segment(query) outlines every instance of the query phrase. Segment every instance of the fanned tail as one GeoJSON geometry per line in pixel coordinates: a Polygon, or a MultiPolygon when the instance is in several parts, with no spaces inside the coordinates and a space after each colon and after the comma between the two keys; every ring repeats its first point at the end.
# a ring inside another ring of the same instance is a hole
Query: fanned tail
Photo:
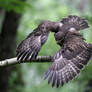
{"type": "Polygon", "coordinates": [[[61,22],[64,24],[69,25],[69,26],[74,28],[79,31],[80,30],[85,29],[89,27],[87,20],[85,18],[81,18],[78,16],[74,15],[70,15],[66,18],[63,18],[61,22]]]}

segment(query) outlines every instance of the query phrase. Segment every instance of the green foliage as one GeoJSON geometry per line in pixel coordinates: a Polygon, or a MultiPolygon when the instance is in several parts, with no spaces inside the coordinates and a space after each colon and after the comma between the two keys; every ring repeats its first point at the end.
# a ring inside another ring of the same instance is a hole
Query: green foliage
{"type": "Polygon", "coordinates": [[[21,70],[22,72],[21,68],[19,68],[21,69],[17,68],[21,66],[19,64],[17,67],[13,67],[14,69],[11,75],[11,77],[9,81],[10,87],[10,88],[9,92],[18,92],[23,91],[24,82],[22,76],[23,78],[22,74],[21,70]],[[16,71],[17,71],[17,72],[16,73],[16,71]]]}
{"type": "Polygon", "coordinates": [[[88,17],[87,15],[85,16],[88,21],[90,24],[91,26],[92,24],[92,16],[89,15],[88,17]]]}
{"type": "MultiPolygon", "coordinates": [[[[75,7],[74,5],[77,5],[77,3],[75,4],[72,1],[72,4],[73,6],[68,5],[66,1],[64,0],[59,0],[57,3],[57,0],[54,1],[50,0],[40,0],[36,1],[31,1],[33,5],[32,11],[31,12],[29,8],[25,13],[22,18],[20,28],[19,26],[19,31],[18,42],[20,42],[23,38],[24,40],[24,36],[26,37],[33,29],[37,27],[37,26],[41,21],[46,19],[54,21],[59,21],[63,18],[62,17],[66,16],[70,14],[75,14],[77,15],[86,17],[86,18],[91,26],[92,22],[91,15],[87,15],[86,13],[83,15],[79,9],[72,8],[70,7],[75,7]]],[[[47,91],[54,92],[84,92],[86,88],[86,86],[88,82],[88,80],[92,79],[91,74],[92,76],[91,66],[92,68],[92,63],[85,69],[81,72],[79,76],[68,84],[65,84],[64,87],[56,88],[51,88],[51,84],[49,85],[46,83],[48,82],[43,80],[44,71],[46,71],[49,67],[52,64],[50,63],[45,64],[41,63],[43,64],[31,64],[23,65],[23,67],[26,66],[26,69],[22,68],[25,70],[25,74],[24,79],[26,86],[25,84],[25,88],[24,92],[31,92],[29,91],[36,92],[46,92],[44,91],[49,92],[47,91]]],[[[49,38],[45,45],[42,48],[39,54],[40,55],[53,55],[60,47],[57,45],[53,36],[53,34],[50,34],[49,38]]],[[[83,31],[82,33],[88,42],[92,42],[92,28],[91,28],[83,31]]],[[[30,0],[28,0],[28,3],[30,3],[30,0]]]]}
{"type": "MultiPolygon", "coordinates": [[[[48,19],[49,20],[55,21],[59,21],[64,17],[70,14],[75,14],[77,15],[86,17],[86,18],[91,26],[92,24],[92,17],[91,13],[92,13],[89,9],[89,8],[91,4],[88,4],[88,3],[84,6],[84,10],[81,10],[80,6],[82,6],[81,0],[29,0],[25,1],[19,0],[0,0],[0,7],[4,8],[6,10],[10,11],[12,10],[16,12],[21,13],[23,14],[18,31],[18,35],[17,42],[18,44],[34,29],[39,25],[41,21],[48,19]],[[86,12],[83,12],[84,11],[86,12]]],[[[92,62],[90,62],[90,64],[82,71],[78,77],[69,83],[64,85],[64,87],[56,88],[51,88],[51,84],[49,85],[46,83],[48,82],[43,80],[43,76],[45,72],[49,67],[51,63],[39,64],[22,64],[22,70],[24,85],[26,86],[23,86],[22,92],[58,92],[84,92],[86,88],[87,83],[88,85],[89,80],[92,80],[92,62]]],[[[48,41],[46,43],[41,50],[39,54],[40,55],[52,55],[60,48],[56,43],[55,38],[54,40],[53,34],[50,34],[48,41]]],[[[82,33],[86,40],[88,42],[92,43],[92,27],[90,27],[90,28],[83,31],[82,33]]],[[[19,76],[14,72],[12,75],[10,82],[10,85],[15,86],[14,84],[14,80],[15,82],[19,76]]],[[[10,92],[15,92],[15,90],[12,89],[10,92]]],[[[16,88],[18,88],[17,85],[16,88]]],[[[19,79],[17,82],[18,83],[19,79]]],[[[17,92],[17,89],[16,91],[17,92]]]]}
{"type": "Polygon", "coordinates": [[[26,0],[0,0],[0,7],[8,11],[14,11],[18,13],[23,13],[24,12],[26,8],[31,8],[31,6],[26,2],[24,1],[26,0]]]}

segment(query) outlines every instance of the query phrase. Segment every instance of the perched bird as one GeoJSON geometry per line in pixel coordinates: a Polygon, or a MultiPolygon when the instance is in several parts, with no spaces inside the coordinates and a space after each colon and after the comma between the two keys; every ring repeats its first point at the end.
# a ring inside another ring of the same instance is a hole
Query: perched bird
{"type": "Polygon", "coordinates": [[[61,27],[61,23],[59,22],[52,22],[47,20],[45,21],[44,21],[35,29],[34,30],[32,33],[30,33],[28,37],[19,44],[19,47],[18,45],[16,52],[17,50],[17,58],[18,56],[17,60],[21,62],[23,61],[30,60],[31,61],[36,58],[42,46],[44,45],[48,38],[48,36],[51,30],[53,32],[59,28],[60,25],[61,27]]]}
{"type": "Polygon", "coordinates": [[[45,79],[49,78],[48,79],[48,83],[50,83],[52,80],[52,87],[56,85],[58,88],[60,84],[61,85],[64,86],[64,83],[67,83],[78,75],[83,68],[88,62],[91,59],[92,55],[92,45],[88,43],[85,42],[83,37],[80,33],[79,31],[81,30],[89,27],[87,21],[84,19],[74,15],[71,15],[66,18],[65,18],[61,21],[62,25],[58,30],[59,31],[55,33],[55,38],[57,42],[62,48],[57,52],[56,53],[52,58],[53,63],[52,64],[48,70],[45,75],[45,79]]]}

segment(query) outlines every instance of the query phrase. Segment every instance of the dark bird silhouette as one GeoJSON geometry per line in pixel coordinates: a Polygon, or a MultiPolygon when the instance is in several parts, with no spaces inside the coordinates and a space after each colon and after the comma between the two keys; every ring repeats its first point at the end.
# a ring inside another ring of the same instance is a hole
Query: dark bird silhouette
{"type": "Polygon", "coordinates": [[[55,29],[56,31],[59,27],[60,25],[61,27],[61,23],[59,22],[53,22],[46,20],[47,21],[43,21],[36,29],[35,28],[33,32],[29,34],[29,36],[19,44],[19,47],[18,45],[16,52],[17,50],[17,58],[18,56],[17,60],[19,61],[23,61],[30,60],[31,61],[36,58],[40,50],[43,45],[43,43],[44,45],[46,41],[47,41],[49,33],[51,32],[49,31],[55,32],[55,29]]]}
{"type": "Polygon", "coordinates": [[[52,58],[53,63],[52,64],[48,70],[45,75],[45,79],[48,78],[48,82],[49,84],[52,80],[52,87],[56,85],[58,88],[60,84],[61,85],[64,86],[64,83],[67,83],[74,78],[79,74],[81,69],[83,69],[83,68],[88,62],[91,59],[92,55],[92,45],[88,43],[85,42],[83,37],[80,33],[79,31],[81,30],[89,27],[87,21],[84,19],[77,16],[71,15],[69,16],[67,17],[69,18],[65,18],[61,21],[62,25],[58,30],[59,31],[55,33],[55,38],[57,42],[62,48],[57,52],[56,53],[52,58]]]}

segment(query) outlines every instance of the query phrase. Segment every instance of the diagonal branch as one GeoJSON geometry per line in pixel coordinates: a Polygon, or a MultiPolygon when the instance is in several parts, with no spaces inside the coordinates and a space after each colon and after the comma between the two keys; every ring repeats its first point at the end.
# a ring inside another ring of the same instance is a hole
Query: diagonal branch
{"type": "Polygon", "coordinates": [[[17,64],[24,63],[31,63],[31,62],[35,63],[33,62],[38,63],[51,62],[53,62],[51,60],[51,56],[38,56],[36,59],[30,62],[29,60],[25,62],[17,61],[17,57],[12,58],[3,60],[4,61],[0,61],[0,67],[4,67],[5,66],[17,64]]]}

